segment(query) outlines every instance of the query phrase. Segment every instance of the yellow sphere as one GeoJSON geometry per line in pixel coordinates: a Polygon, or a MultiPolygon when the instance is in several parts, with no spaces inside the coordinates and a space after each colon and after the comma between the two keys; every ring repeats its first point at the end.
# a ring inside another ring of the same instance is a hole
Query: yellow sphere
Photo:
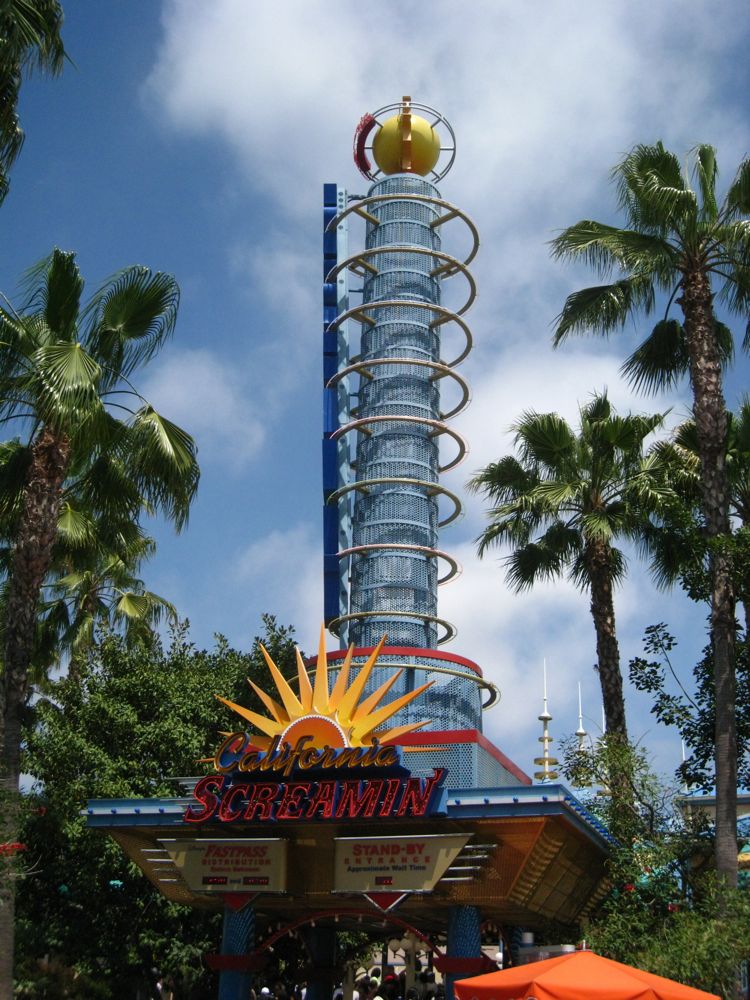
{"type": "Polygon", "coordinates": [[[436,166],[440,153],[440,139],[438,134],[423,117],[411,114],[411,143],[410,164],[405,164],[405,159],[409,159],[408,149],[404,147],[404,126],[402,122],[402,115],[396,115],[387,120],[378,131],[373,140],[372,151],[376,163],[383,173],[388,175],[400,172],[413,172],[424,176],[436,166]]]}

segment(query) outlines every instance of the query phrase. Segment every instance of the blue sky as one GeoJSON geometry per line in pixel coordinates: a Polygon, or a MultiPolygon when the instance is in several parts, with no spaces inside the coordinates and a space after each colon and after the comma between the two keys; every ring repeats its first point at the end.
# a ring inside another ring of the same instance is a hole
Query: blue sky
{"type": "MultiPolygon", "coordinates": [[[[149,586],[176,602],[198,645],[210,644],[215,631],[246,647],[266,610],[295,625],[303,648],[314,649],[322,611],[320,444],[321,185],[334,180],[359,193],[367,186],[351,164],[351,135],[361,115],[408,94],[446,114],[458,135],[458,158],[441,191],[475,219],[483,245],[473,268],[481,294],[469,316],[476,348],[461,370],[472,385],[473,405],[454,423],[472,446],[467,460],[445,483],[460,492],[474,470],[510,451],[509,426],[524,409],[558,410],[574,421],[580,400],[605,387],[620,410],[671,410],[673,424],[688,412],[687,388],[666,400],[635,398],[618,376],[619,365],[640,334],[635,328],[606,342],[579,340],[553,352],[550,327],[568,292],[592,280],[584,271],[550,262],[547,243],[555,231],[583,217],[615,219],[609,169],[632,144],[660,139],[681,154],[700,141],[716,144],[725,183],[748,150],[747,57],[750,11],[746,3],[625,0],[529,3],[479,0],[466,5],[379,0],[370,7],[338,0],[289,0],[274,4],[243,0],[67,0],[64,36],[72,62],[58,81],[36,77],[24,85],[20,111],[28,138],[1,211],[0,289],[12,297],[18,275],[55,245],[76,251],[90,290],[118,267],[137,262],[176,274],[183,293],[176,336],[139,383],[154,405],[195,434],[203,477],[188,529],[179,537],[155,523],[160,551],[144,572],[149,586]]],[[[593,630],[586,598],[566,583],[515,596],[504,586],[500,555],[477,561],[472,542],[483,525],[481,503],[467,497],[465,518],[441,537],[441,547],[460,558],[464,575],[441,591],[440,613],[457,624],[460,633],[449,649],[476,660],[503,691],[501,705],[486,715],[485,733],[529,771],[536,748],[543,657],[547,658],[553,734],[575,730],[579,680],[590,730],[601,725],[593,630]]],[[[644,626],[667,620],[680,640],[676,663],[688,675],[704,641],[703,612],[678,594],[658,594],[635,558],[616,602],[623,664],[639,651],[644,626]]],[[[657,730],[642,699],[628,692],[631,733],[652,749],[658,766],[667,769],[680,759],[676,735],[657,730]]],[[[748,362],[742,357],[727,379],[727,403],[735,407],[748,382],[748,362]]]]}

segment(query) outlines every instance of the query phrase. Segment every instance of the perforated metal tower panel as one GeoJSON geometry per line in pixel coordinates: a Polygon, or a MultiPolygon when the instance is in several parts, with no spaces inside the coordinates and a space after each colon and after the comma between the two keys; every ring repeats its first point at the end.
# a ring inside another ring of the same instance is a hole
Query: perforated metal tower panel
{"type": "MultiPolygon", "coordinates": [[[[438,481],[439,448],[432,424],[402,419],[439,420],[439,387],[429,368],[409,363],[410,358],[435,362],[440,358],[439,328],[430,328],[431,312],[408,305],[415,300],[429,304],[440,304],[440,278],[430,274],[438,264],[433,256],[408,249],[440,250],[440,236],[430,225],[439,216],[439,208],[423,201],[399,198],[372,203],[368,210],[378,222],[367,222],[366,248],[385,251],[368,258],[376,265],[377,273],[365,270],[363,303],[394,303],[372,313],[375,322],[363,328],[360,352],[363,362],[403,358],[404,364],[372,366],[371,377],[362,376],[357,410],[359,419],[368,421],[359,435],[356,456],[357,477],[362,480],[398,479],[415,481],[411,484],[382,483],[356,495],[353,517],[353,541],[354,547],[395,543],[433,548],[437,545],[438,500],[421,485],[438,481]]],[[[351,613],[368,612],[377,614],[352,620],[348,640],[358,646],[375,646],[385,631],[392,645],[434,648],[437,642],[437,560],[419,551],[373,549],[355,555],[352,566],[351,613]],[[389,617],[389,610],[417,613],[425,618],[389,617]]],[[[367,196],[415,194],[435,198],[440,196],[433,184],[410,175],[396,175],[373,185],[367,196]]]]}

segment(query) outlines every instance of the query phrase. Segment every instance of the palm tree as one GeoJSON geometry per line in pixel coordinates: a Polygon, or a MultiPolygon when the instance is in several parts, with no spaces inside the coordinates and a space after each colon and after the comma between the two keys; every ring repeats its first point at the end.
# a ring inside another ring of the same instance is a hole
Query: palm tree
{"type": "MultiPolygon", "coordinates": [[[[692,189],[677,157],[659,144],[635,146],[613,170],[626,229],[585,219],[565,230],[551,242],[554,257],[588,261],[610,283],[578,291],[567,297],[553,336],[556,346],[572,333],[592,332],[603,336],[623,327],[631,316],[665,308],[653,331],[626,364],[625,373],[648,388],[670,385],[687,370],[693,391],[693,413],[697,433],[703,515],[709,540],[729,535],[729,492],[725,453],[727,418],[722,386],[722,365],[728,357],[727,330],[718,324],[713,308],[716,293],[729,311],[746,317],[750,309],[750,221],[745,217],[750,211],[750,159],[743,160],[721,204],[716,195],[717,167],[715,150],[706,144],[696,147],[689,156],[698,191],[692,189]],[[669,316],[673,303],[681,307],[682,323],[669,316]]],[[[731,556],[718,542],[712,549],[711,633],[716,691],[716,862],[718,871],[732,884],[737,884],[735,683],[734,664],[735,610],[731,556]]],[[[744,347],[750,346],[750,335],[746,334],[744,347]]]]}
{"type": "Polygon", "coordinates": [[[468,485],[495,505],[487,512],[491,522],[478,539],[480,557],[494,544],[509,545],[507,579],[519,592],[541,580],[558,577],[566,572],[576,585],[589,594],[597,647],[597,665],[603,697],[607,733],[617,738],[628,738],[613,597],[614,589],[625,573],[625,555],[613,544],[617,540],[638,540],[644,515],[665,500],[669,490],[659,484],[655,457],[644,457],[644,440],[663,423],[663,415],[642,416],[638,415],[616,416],[605,393],[593,397],[580,411],[580,430],[577,434],[561,416],[551,413],[526,412],[514,427],[518,456],[507,456],[481,470],[468,485]]]}
{"type": "Polygon", "coordinates": [[[65,52],[60,33],[63,21],[63,12],[59,0],[4,0],[0,13],[0,204],[8,191],[8,171],[19,154],[24,138],[17,111],[19,95],[23,74],[37,68],[57,75],[61,71],[65,58],[65,52]]]}
{"type": "MultiPolygon", "coordinates": [[[[706,599],[711,587],[704,583],[707,551],[704,528],[701,517],[700,464],[696,426],[694,421],[688,420],[675,429],[672,441],[659,441],[654,447],[664,468],[680,497],[680,502],[665,523],[654,525],[649,543],[657,560],[660,583],[671,586],[680,576],[700,599],[706,599]]],[[[750,399],[745,397],[736,413],[727,413],[726,464],[730,490],[729,501],[731,522],[739,525],[739,531],[734,533],[734,551],[741,536],[750,537],[750,399]]],[[[734,559],[735,587],[744,607],[745,630],[746,638],[750,633],[750,592],[747,579],[748,569],[746,556],[739,554],[734,559]]]]}
{"type": "MultiPolygon", "coordinates": [[[[0,508],[16,521],[7,584],[3,682],[0,694],[2,753],[0,788],[12,802],[20,775],[21,717],[26,700],[37,631],[40,596],[53,562],[61,520],[70,538],[85,546],[92,536],[92,515],[114,524],[138,520],[144,508],[164,514],[179,530],[185,525],[199,477],[194,442],[187,433],[157,413],[134,389],[130,380],[133,371],[154,356],[174,328],[180,291],[171,276],[131,266],[108,279],[82,309],[83,281],[73,255],[56,249],[27,275],[28,299],[23,308],[0,307],[0,420],[20,422],[28,435],[28,444],[16,449],[12,468],[23,484],[20,495],[9,488],[10,478],[0,478],[0,508]],[[80,506],[63,499],[66,491],[80,499],[80,506]]],[[[0,995],[11,995],[13,896],[6,891],[0,905],[0,995]]],[[[11,808],[5,812],[4,832],[13,832],[15,813],[11,808]]]]}
{"type": "MultiPolygon", "coordinates": [[[[50,670],[64,663],[69,678],[79,682],[88,655],[96,641],[97,629],[101,627],[122,632],[130,639],[152,632],[164,618],[177,622],[177,613],[170,601],[147,589],[137,574],[142,563],[156,551],[155,542],[145,534],[139,524],[126,518],[116,523],[109,517],[91,518],[85,532],[81,532],[82,512],[74,510],[66,488],[62,500],[52,564],[40,598],[34,648],[28,674],[28,684],[38,693],[48,688],[50,670]]],[[[0,650],[4,643],[7,614],[8,575],[11,549],[5,546],[0,551],[0,571],[5,578],[0,591],[0,650]]]]}
{"type": "Polygon", "coordinates": [[[68,677],[78,680],[87,656],[95,643],[97,626],[123,631],[129,639],[153,631],[165,617],[175,623],[177,619],[176,609],[167,599],[147,589],[137,574],[142,562],[155,551],[155,543],[133,521],[124,521],[118,531],[114,546],[105,539],[113,534],[111,522],[103,526],[98,518],[91,541],[84,546],[74,545],[62,559],[55,557],[55,565],[60,567],[47,584],[38,646],[40,664],[48,667],[68,654],[68,677]]]}

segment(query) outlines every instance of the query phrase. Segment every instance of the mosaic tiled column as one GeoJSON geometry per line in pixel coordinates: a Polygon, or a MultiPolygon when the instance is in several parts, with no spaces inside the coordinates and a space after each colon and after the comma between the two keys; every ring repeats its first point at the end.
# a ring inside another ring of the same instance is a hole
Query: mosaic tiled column
{"type": "MultiPolygon", "coordinates": [[[[481,914],[479,908],[474,906],[458,905],[451,908],[449,912],[447,954],[448,958],[457,958],[478,959],[481,955],[481,914]]],[[[446,975],[445,990],[446,1000],[453,1000],[453,983],[458,979],[465,978],[466,973],[461,974],[450,974],[446,975]]]]}
{"type": "MultiPolygon", "coordinates": [[[[255,911],[252,905],[247,905],[238,911],[225,905],[224,915],[221,952],[223,956],[246,956],[254,948],[255,938],[255,911]]],[[[220,972],[218,999],[223,1000],[247,1000],[251,985],[251,974],[248,972],[225,969],[220,972]]]]}

